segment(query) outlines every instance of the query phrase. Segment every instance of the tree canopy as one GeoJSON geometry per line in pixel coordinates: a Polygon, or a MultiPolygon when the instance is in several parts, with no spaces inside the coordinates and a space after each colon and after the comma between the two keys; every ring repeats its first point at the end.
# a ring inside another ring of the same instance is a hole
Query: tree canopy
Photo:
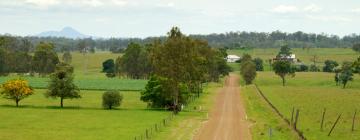
{"type": "Polygon", "coordinates": [[[286,81],[285,77],[288,75],[292,76],[293,78],[295,75],[295,71],[293,67],[292,66],[291,62],[283,60],[278,60],[280,61],[275,61],[272,66],[275,73],[276,74],[281,77],[282,81],[282,85],[285,86],[286,81]]]}

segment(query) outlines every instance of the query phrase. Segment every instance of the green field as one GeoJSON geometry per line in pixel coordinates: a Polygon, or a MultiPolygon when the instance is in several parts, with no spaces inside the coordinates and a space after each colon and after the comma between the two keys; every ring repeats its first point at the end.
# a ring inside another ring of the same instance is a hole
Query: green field
{"type": "MultiPolygon", "coordinates": [[[[295,57],[299,59],[303,62],[308,65],[313,64],[311,60],[315,54],[317,57],[317,65],[319,66],[323,66],[324,61],[328,59],[332,60],[336,60],[340,65],[343,61],[354,61],[358,56],[359,55],[350,48],[313,48],[308,50],[300,48],[292,48],[291,51],[293,53],[297,56],[295,57]]],[[[242,49],[232,50],[228,50],[228,54],[234,54],[240,56],[241,56],[245,53],[249,54],[254,58],[258,57],[264,60],[264,68],[266,71],[270,70],[268,60],[274,58],[277,54],[279,52],[279,48],[270,48],[266,49],[256,48],[255,49],[241,50],[242,49]]]]}
{"type": "Polygon", "coordinates": [[[360,76],[356,75],[353,82],[349,83],[346,89],[342,89],[340,86],[336,86],[333,79],[334,73],[305,73],[296,73],[295,78],[288,78],[286,87],[281,86],[281,79],[272,72],[259,72],[255,82],[263,92],[265,95],[286,118],[290,120],[293,107],[300,109],[298,127],[300,131],[302,131],[306,138],[311,139],[360,139],[360,116],[356,116],[355,127],[355,132],[351,131],[353,113],[360,108],[359,101],[360,103],[360,76]],[[339,114],[343,114],[330,137],[327,135],[336,119],[339,114]],[[322,112],[325,107],[327,110],[324,123],[324,130],[320,131],[322,112]]]}
{"type": "Polygon", "coordinates": [[[164,118],[168,116],[170,112],[159,110],[148,110],[145,103],[139,100],[140,95],[139,92],[121,92],[124,96],[124,100],[122,106],[116,110],[104,110],[101,106],[101,96],[103,92],[99,91],[81,91],[82,99],[66,100],[64,102],[65,109],[59,109],[59,100],[45,98],[43,94],[44,90],[36,90],[36,93],[28,98],[20,102],[21,107],[18,108],[14,107],[14,102],[1,98],[0,101],[0,114],[2,121],[0,125],[0,134],[2,140],[39,139],[90,139],[131,139],[156,122],[160,122],[164,118]]]}

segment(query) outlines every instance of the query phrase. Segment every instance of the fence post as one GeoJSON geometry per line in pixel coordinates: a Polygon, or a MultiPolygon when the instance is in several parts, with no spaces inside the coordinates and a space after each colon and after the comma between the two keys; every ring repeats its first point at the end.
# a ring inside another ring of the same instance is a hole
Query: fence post
{"type": "Polygon", "coordinates": [[[322,115],[321,123],[321,127],[320,129],[322,132],[323,128],[323,124],[325,116],[326,110],[326,109],[325,107],[322,115]]]}
{"type": "Polygon", "coordinates": [[[294,113],[295,108],[293,106],[292,111],[291,118],[290,125],[293,125],[293,121],[294,113]]]}
{"type": "Polygon", "coordinates": [[[357,111],[356,109],[353,116],[352,127],[352,131],[354,131],[355,123],[355,119],[357,111]]]}
{"type": "Polygon", "coordinates": [[[341,114],[340,114],[335,122],[332,127],[329,133],[328,132],[328,136],[330,136],[332,132],[339,120],[341,116],[341,114]]]}
{"type": "Polygon", "coordinates": [[[297,130],[297,126],[299,114],[299,109],[297,109],[296,112],[295,121],[294,126],[295,130],[297,130]]]}

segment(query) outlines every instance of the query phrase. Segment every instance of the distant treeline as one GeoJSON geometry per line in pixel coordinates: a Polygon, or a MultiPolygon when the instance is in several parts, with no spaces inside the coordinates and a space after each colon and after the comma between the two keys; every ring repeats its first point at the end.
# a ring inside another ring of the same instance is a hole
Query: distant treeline
{"type": "MultiPolygon", "coordinates": [[[[360,34],[352,34],[347,36],[341,37],[334,35],[321,34],[305,33],[300,31],[293,33],[288,33],[279,31],[275,31],[270,33],[264,32],[232,32],[219,34],[199,35],[190,35],[189,37],[206,40],[209,44],[209,46],[216,47],[221,47],[233,49],[234,48],[268,48],[279,47],[285,44],[292,48],[316,47],[323,48],[346,47],[350,47],[356,43],[360,43],[360,34]]],[[[32,52],[34,51],[34,47],[41,42],[48,42],[53,43],[57,52],[74,51],[84,51],[84,47],[88,49],[85,51],[93,51],[97,50],[106,51],[110,51],[116,53],[122,52],[128,45],[131,42],[142,44],[147,44],[151,43],[156,39],[165,40],[165,37],[149,37],[144,39],[138,38],[119,38],[97,39],[88,38],[82,39],[73,39],[57,37],[30,37],[32,36],[23,37],[4,35],[0,35],[1,39],[13,40],[9,45],[14,48],[22,48],[23,45],[27,45],[27,49],[32,52]]]]}

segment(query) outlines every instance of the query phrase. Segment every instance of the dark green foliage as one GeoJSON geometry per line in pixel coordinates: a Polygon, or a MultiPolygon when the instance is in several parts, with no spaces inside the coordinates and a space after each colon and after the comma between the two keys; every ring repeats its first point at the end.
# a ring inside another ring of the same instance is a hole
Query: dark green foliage
{"type": "Polygon", "coordinates": [[[243,54],[242,58],[241,58],[240,62],[245,62],[253,60],[252,59],[251,55],[247,54],[243,54]]]}
{"type": "Polygon", "coordinates": [[[172,106],[173,102],[173,100],[171,94],[168,94],[169,90],[167,85],[167,81],[168,79],[154,75],[152,75],[149,80],[146,86],[144,91],[141,92],[141,100],[148,103],[148,106],[157,108],[160,107],[172,106]]]}
{"type": "Polygon", "coordinates": [[[60,98],[60,106],[63,107],[63,101],[64,99],[68,99],[81,98],[80,94],[79,96],[79,92],[80,92],[78,88],[73,82],[73,72],[72,74],[73,69],[70,65],[63,63],[61,63],[57,65],[56,70],[53,74],[51,74],[49,83],[48,87],[48,91],[45,94],[46,97],[56,98],[60,98]]]}
{"type": "Polygon", "coordinates": [[[280,50],[277,56],[277,57],[286,56],[290,56],[292,54],[291,49],[288,45],[285,45],[281,46],[280,50]]]}
{"type": "Polygon", "coordinates": [[[289,75],[293,77],[295,76],[295,69],[294,69],[289,61],[285,61],[281,60],[282,61],[275,61],[272,66],[275,73],[276,74],[280,76],[282,80],[283,86],[285,86],[285,81],[286,83],[285,78],[288,74],[289,75]]]}
{"type": "Polygon", "coordinates": [[[151,67],[149,61],[148,50],[147,50],[139,44],[133,43],[134,42],[130,43],[125,51],[123,56],[118,58],[116,61],[116,73],[123,73],[130,77],[134,79],[146,78],[149,74],[151,71],[151,67]]]}
{"type": "Polygon", "coordinates": [[[298,72],[305,72],[309,71],[309,67],[306,65],[304,64],[300,64],[295,66],[295,71],[298,72]]]}
{"type": "Polygon", "coordinates": [[[356,43],[358,44],[354,44],[352,47],[352,48],[355,52],[360,53],[360,43],[356,43]]]}
{"type": "Polygon", "coordinates": [[[241,64],[241,69],[240,73],[246,84],[252,84],[252,81],[255,79],[256,75],[256,64],[252,61],[243,61],[241,64]]]}
{"type": "Polygon", "coordinates": [[[227,49],[228,48],[219,48],[219,50],[221,54],[221,57],[222,55],[224,59],[225,58],[228,56],[227,49]]]}
{"type": "Polygon", "coordinates": [[[338,76],[339,80],[343,85],[343,88],[345,88],[348,82],[353,80],[352,64],[349,62],[344,62],[342,65],[341,71],[338,76]]]}
{"type": "Polygon", "coordinates": [[[325,66],[323,68],[323,72],[334,72],[334,68],[338,66],[339,65],[336,61],[332,60],[327,60],[323,63],[325,63],[325,66]]]}
{"type": "Polygon", "coordinates": [[[360,74],[360,55],[355,62],[354,60],[353,66],[354,72],[360,74]]]}
{"type": "Polygon", "coordinates": [[[103,94],[102,99],[102,106],[107,109],[111,109],[115,107],[117,107],[121,105],[123,99],[123,95],[118,92],[120,91],[113,90],[109,90],[111,91],[107,91],[103,94]]]}
{"type": "Polygon", "coordinates": [[[263,60],[260,58],[256,58],[252,61],[255,63],[256,67],[256,71],[264,71],[263,60]]]}
{"type": "Polygon", "coordinates": [[[103,68],[102,72],[109,73],[115,73],[115,64],[113,59],[109,59],[105,61],[102,63],[103,68]]]}
{"type": "Polygon", "coordinates": [[[4,50],[6,49],[0,48],[0,76],[5,75],[8,73],[8,68],[7,61],[6,61],[8,57],[8,53],[4,50]]]}
{"type": "Polygon", "coordinates": [[[41,42],[36,48],[33,60],[32,67],[33,65],[33,70],[41,75],[49,74],[55,71],[56,64],[60,63],[59,62],[58,56],[54,50],[54,45],[50,43],[41,42]]]}
{"type": "Polygon", "coordinates": [[[312,72],[320,72],[320,68],[313,64],[311,66],[310,64],[309,71],[312,72]]]}

